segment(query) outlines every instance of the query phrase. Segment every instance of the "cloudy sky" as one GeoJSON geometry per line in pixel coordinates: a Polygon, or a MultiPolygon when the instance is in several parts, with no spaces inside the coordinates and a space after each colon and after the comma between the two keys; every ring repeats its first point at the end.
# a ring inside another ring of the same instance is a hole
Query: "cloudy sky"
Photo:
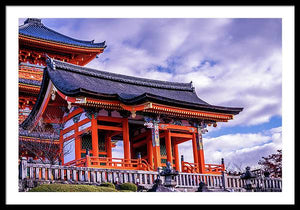
{"type": "MultiPolygon", "coordinates": [[[[205,101],[214,105],[237,107],[244,107],[243,111],[231,121],[227,123],[219,123],[216,128],[209,127],[209,132],[204,135],[205,163],[220,163],[221,158],[225,158],[225,163],[229,169],[243,169],[248,165],[255,168],[259,159],[275,152],[282,147],[282,102],[282,19],[258,18],[227,19],[207,18],[107,18],[100,19],[46,18],[41,21],[48,27],[58,32],[77,39],[99,42],[106,41],[107,47],[99,57],[86,66],[96,69],[140,77],[179,82],[188,82],[192,81],[198,96],[205,101]]],[[[180,145],[179,152],[184,155],[186,161],[193,162],[191,141],[180,145]]],[[[113,151],[115,156],[122,156],[122,145],[113,151]]],[[[23,25],[24,19],[19,19],[19,25],[23,25]]]]}

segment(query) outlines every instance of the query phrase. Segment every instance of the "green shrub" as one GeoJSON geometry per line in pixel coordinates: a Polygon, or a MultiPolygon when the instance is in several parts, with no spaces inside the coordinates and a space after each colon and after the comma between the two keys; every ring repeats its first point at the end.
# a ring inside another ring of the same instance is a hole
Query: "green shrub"
{"type": "Polygon", "coordinates": [[[118,192],[132,192],[134,191],[128,190],[118,190],[118,192]]]}
{"type": "Polygon", "coordinates": [[[120,185],[119,186],[120,190],[123,191],[129,191],[127,190],[134,192],[138,191],[137,190],[137,186],[135,184],[131,183],[124,183],[120,185]]]}
{"type": "Polygon", "coordinates": [[[84,185],[66,184],[42,184],[30,190],[29,192],[117,192],[117,190],[113,188],[109,187],[98,186],[90,185],[84,185]]]}
{"type": "Polygon", "coordinates": [[[107,187],[115,189],[115,185],[112,183],[108,182],[104,182],[100,184],[100,186],[105,187],[107,187]]]}

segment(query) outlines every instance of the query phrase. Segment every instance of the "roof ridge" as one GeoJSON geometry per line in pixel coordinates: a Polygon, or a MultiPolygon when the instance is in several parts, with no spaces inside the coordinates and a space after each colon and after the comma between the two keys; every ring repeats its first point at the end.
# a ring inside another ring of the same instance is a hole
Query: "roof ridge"
{"type": "MultiPolygon", "coordinates": [[[[97,43],[94,43],[94,40],[88,41],[77,39],[63,34],[54,30],[49,28],[42,23],[41,20],[42,19],[32,18],[28,18],[24,21],[24,25],[19,26],[19,33],[28,36],[32,36],[25,33],[20,32],[20,29],[24,29],[30,26],[34,26],[34,25],[44,29],[50,32],[61,36],[65,38],[70,39],[73,41],[85,44],[91,44],[95,46],[102,47],[106,48],[105,41],[97,43]]],[[[55,41],[58,42],[64,43],[66,42],[59,41],[55,41]]],[[[41,38],[45,40],[51,40],[49,39],[41,38]]],[[[34,37],[33,35],[32,37],[34,37]]]]}
{"type": "Polygon", "coordinates": [[[73,38],[73,37],[68,36],[54,30],[49,28],[43,24],[41,26],[47,30],[60,35],[67,38],[72,39],[72,40],[84,43],[95,44],[93,45],[105,44],[105,40],[104,42],[97,43],[94,43],[93,40],[89,41],[82,40],[73,38]]]}
{"type": "Polygon", "coordinates": [[[55,69],[59,68],[60,69],[86,75],[105,79],[115,81],[137,85],[147,86],[152,87],[159,88],[176,90],[189,91],[193,91],[193,86],[192,88],[191,83],[186,83],[172,82],[160,80],[155,80],[138,77],[136,77],[125,75],[114,73],[103,71],[86,67],[84,67],[53,59],[52,59],[48,57],[47,60],[47,66],[48,66],[52,69],[54,68],[50,66],[55,66],[55,69]]]}
{"type": "Polygon", "coordinates": [[[22,62],[18,65],[21,66],[26,66],[38,68],[43,69],[46,67],[42,65],[33,64],[29,63],[22,62]]]}

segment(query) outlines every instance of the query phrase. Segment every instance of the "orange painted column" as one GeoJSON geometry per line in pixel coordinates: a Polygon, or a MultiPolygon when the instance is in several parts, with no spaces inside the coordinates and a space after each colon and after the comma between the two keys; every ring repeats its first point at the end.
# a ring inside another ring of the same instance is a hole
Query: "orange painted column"
{"type": "Polygon", "coordinates": [[[153,149],[151,136],[147,136],[147,150],[148,158],[148,162],[151,167],[153,167],[153,149]]]}
{"type": "Polygon", "coordinates": [[[154,169],[157,170],[159,166],[160,168],[161,166],[161,160],[160,147],[159,130],[158,124],[155,121],[153,124],[153,128],[151,128],[152,134],[152,143],[153,149],[154,165],[154,169]]]}
{"type": "MultiPolygon", "coordinates": [[[[193,133],[192,143],[193,151],[194,163],[198,165],[199,165],[198,157],[197,142],[196,135],[197,134],[193,133]]],[[[196,171],[199,173],[199,170],[196,171]]]]}
{"type": "Polygon", "coordinates": [[[167,130],[165,132],[165,139],[166,149],[167,157],[167,161],[170,162],[170,166],[172,167],[173,163],[172,158],[172,153],[171,138],[170,132],[171,131],[167,130]]]}
{"type": "Polygon", "coordinates": [[[129,160],[131,159],[130,154],[130,146],[129,135],[129,131],[128,118],[124,118],[123,121],[123,139],[124,155],[124,159],[128,161],[129,160]]]}
{"type": "Polygon", "coordinates": [[[86,167],[90,167],[91,165],[91,160],[89,155],[86,155],[86,167]]]}
{"type": "Polygon", "coordinates": [[[98,130],[97,119],[96,115],[98,114],[92,114],[91,124],[92,136],[92,153],[93,157],[99,157],[98,140],[98,130]]]}
{"type": "Polygon", "coordinates": [[[175,165],[175,170],[179,171],[180,170],[179,161],[179,157],[178,144],[174,144],[174,151],[175,165]]]}
{"type": "Polygon", "coordinates": [[[112,158],[112,152],[111,137],[107,135],[106,136],[106,142],[107,154],[107,158],[112,158]]]}
{"type": "Polygon", "coordinates": [[[62,164],[63,166],[64,164],[64,154],[63,147],[64,145],[62,144],[64,143],[63,140],[62,130],[60,133],[59,143],[60,141],[60,155],[61,159],[60,157],[62,164]]]}
{"type": "Polygon", "coordinates": [[[196,136],[197,142],[197,151],[198,157],[199,169],[199,173],[203,173],[205,172],[205,168],[204,153],[203,147],[202,134],[201,129],[202,128],[198,127],[198,132],[196,136]]]}
{"type": "Polygon", "coordinates": [[[77,135],[78,131],[78,125],[76,122],[74,130],[75,132],[75,160],[81,159],[81,144],[80,140],[81,142],[80,136],[77,135]]]}

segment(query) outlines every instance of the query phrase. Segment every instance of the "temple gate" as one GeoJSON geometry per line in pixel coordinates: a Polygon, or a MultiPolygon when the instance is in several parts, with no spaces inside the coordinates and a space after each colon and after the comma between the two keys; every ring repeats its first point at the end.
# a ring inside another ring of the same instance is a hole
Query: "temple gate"
{"type": "Polygon", "coordinates": [[[20,26],[20,62],[29,61],[33,64],[21,64],[20,78],[20,110],[27,110],[26,116],[20,119],[20,128],[23,136],[39,132],[39,126],[47,127],[47,132],[56,133],[56,141],[59,146],[61,164],[65,166],[81,166],[97,168],[155,171],[165,166],[168,161],[175,170],[189,173],[212,174],[220,174],[225,168],[224,164],[206,164],[204,158],[202,136],[206,131],[207,126],[217,126],[217,122],[228,122],[244,108],[215,106],[209,104],[198,97],[192,83],[181,83],[146,79],[117,74],[84,67],[79,65],[84,65],[105,49],[105,43],[96,43],[69,39],[68,43],[58,42],[61,34],[54,32],[52,43],[45,44],[44,36],[40,34],[32,34],[28,28],[33,27],[37,30],[45,27],[39,19],[28,19],[23,26],[20,26]],[[187,141],[192,141],[193,164],[179,159],[178,145],[187,141]],[[113,158],[112,148],[116,146],[116,141],[123,141],[123,158],[113,158]],[[35,68],[36,72],[23,72],[27,67],[31,71],[35,68]],[[28,82],[30,78],[35,78],[34,82],[28,82]],[[65,50],[62,55],[62,44],[65,50]]]}

